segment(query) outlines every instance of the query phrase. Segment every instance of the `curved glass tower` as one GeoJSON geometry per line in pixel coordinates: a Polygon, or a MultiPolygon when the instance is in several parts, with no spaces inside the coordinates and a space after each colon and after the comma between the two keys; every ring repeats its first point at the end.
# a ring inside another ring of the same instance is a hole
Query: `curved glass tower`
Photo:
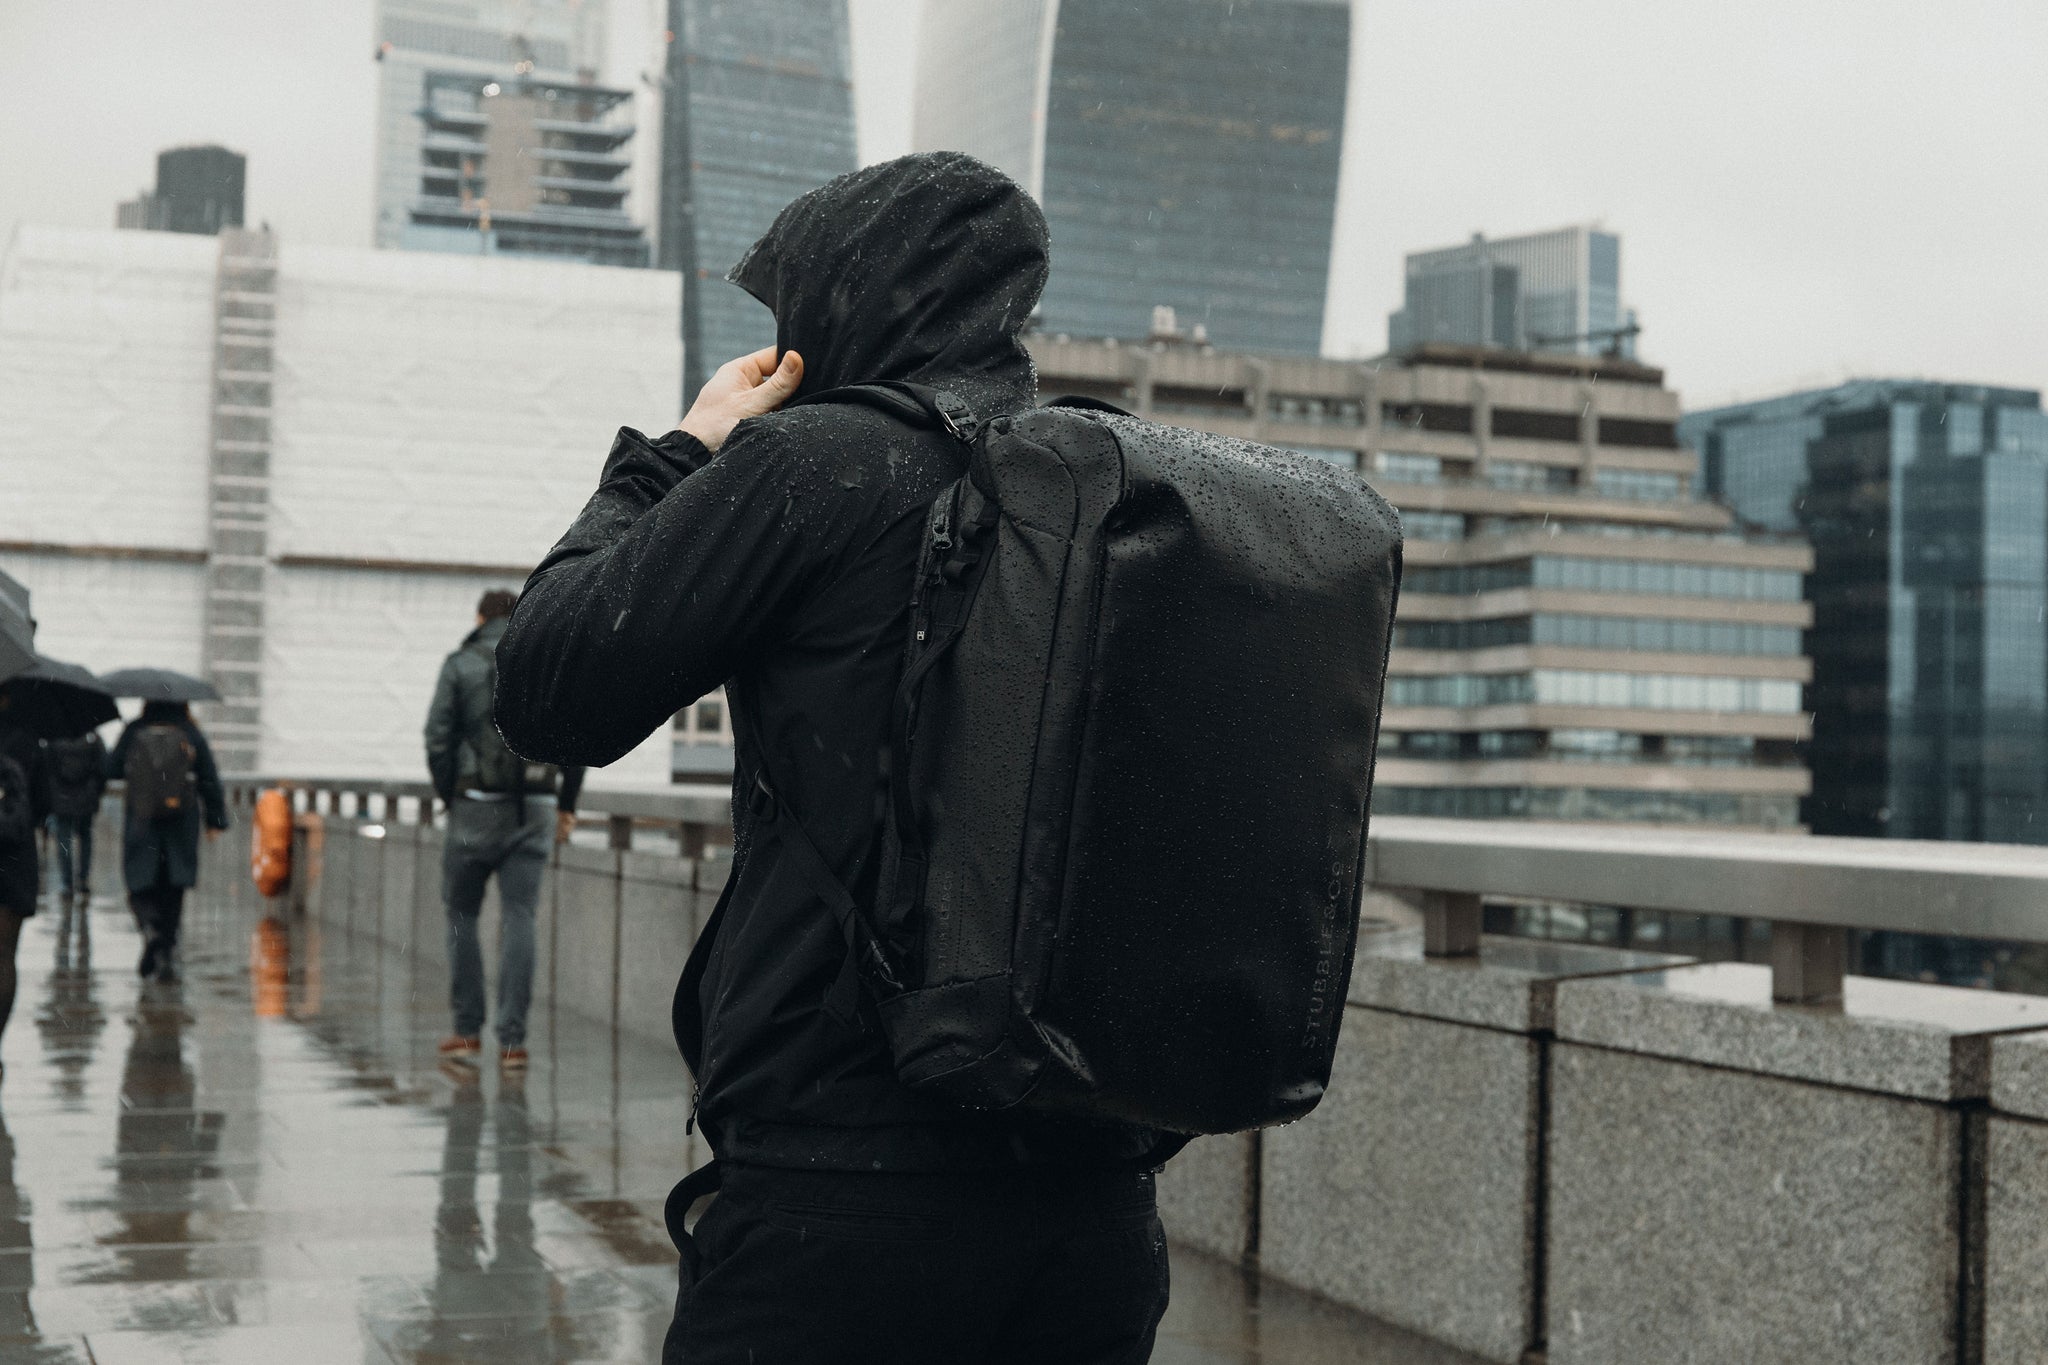
{"type": "Polygon", "coordinates": [[[920,148],[964,150],[1008,171],[1041,199],[1053,234],[1053,268],[1043,304],[1044,330],[1081,336],[1144,337],[1157,305],[1172,306],[1181,324],[1201,324],[1215,344],[1252,351],[1314,354],[1320,345],[1344,118],[1350,27],[1349,0],[928,0],[923,21],[915,141],[920,148]]]}

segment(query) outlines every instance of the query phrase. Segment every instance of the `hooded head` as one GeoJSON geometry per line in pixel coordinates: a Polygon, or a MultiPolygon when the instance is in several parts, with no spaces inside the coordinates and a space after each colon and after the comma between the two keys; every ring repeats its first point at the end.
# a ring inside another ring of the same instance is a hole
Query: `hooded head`
{"type": "Polygon", "coordinates": [[[1048,236],[1043,213],[1020,186],[999,171],[961,153],[916,153],[844,175],[792,201],[728,277],[775,312],[778,348],[798,351],[805,363],[799,397],[846,385],[885,380],[940,381],[985,412],[1029,404],[1036,386],[1030,358],[1020,338],[1047,278],[1048,236]]]}

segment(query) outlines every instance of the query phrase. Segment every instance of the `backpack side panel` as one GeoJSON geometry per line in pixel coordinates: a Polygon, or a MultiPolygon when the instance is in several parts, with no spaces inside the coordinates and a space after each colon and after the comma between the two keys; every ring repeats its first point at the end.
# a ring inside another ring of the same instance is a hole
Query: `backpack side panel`
{"type": "MultiPolygon", "coordinates": [[[[1037,837],[1047,736],[1071,724],[1074,707],[1060,681],[1087,640],[1069,624],[1069,598],[1088,593],[1074,560],[1076,530],[1114,501],[1121,468],[1117,443],[1096,425],[1067,415],[1033,413],[997,422],[978,447],[960,510],[963,524],[981,511],[986,489],[997,498],[996,545],[955,645],[927,674],[918,690],[915,724],[905,762],[928,868],[909,923],[884,924],[884,936],[917,940],[916,987],[880,1003],[901,1078],[979,1108],[1017,1103],[1035,1084],[1040,1062],[1037,1041],[1013,1004],[1015,942],[1030,927],[1019,923],[1019,878],[1057,887],[1057,866],[1032,868],[1063,855],[1063,841],[1037,837]]],[[[1071,776],[1053,794],[1063,811],[1071,776]]]]}
{"type": "Polygon", "coordinates": [[[1355,940],[1366,820],[1399,565],[1399,522],[1376,494],[1337,470],[1248,443],[1101,416],[1126,450],[1129,490],[1104,536],[1085,728],[1079,739],[1057,950],[1036,1020],[1073,1060],[1048,1077],[1044,1105],[1187,1132],[1229,1131],[1297,1118],[1315,1105],[1327,1083],[1355,940]]]}

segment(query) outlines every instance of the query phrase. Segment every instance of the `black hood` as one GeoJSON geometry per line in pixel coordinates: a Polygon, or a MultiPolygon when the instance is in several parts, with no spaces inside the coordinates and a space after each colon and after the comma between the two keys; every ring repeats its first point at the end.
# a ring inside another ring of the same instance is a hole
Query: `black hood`
{"type": "Polygon", "coordinates": [[[791,202],[728,276],[776,315],[778,348],[797,350],[806,364],[799,397],[838,387],[882,380],[911,380],[945,386],[983,412],[1013,410],[1032,401],[1036,378],[1021,335],[1040,296],[1048,271],[1048,234],[1043,214],[1025,191],[1002,172],[961,153],[917,153],[841,176],[791,202]]]}

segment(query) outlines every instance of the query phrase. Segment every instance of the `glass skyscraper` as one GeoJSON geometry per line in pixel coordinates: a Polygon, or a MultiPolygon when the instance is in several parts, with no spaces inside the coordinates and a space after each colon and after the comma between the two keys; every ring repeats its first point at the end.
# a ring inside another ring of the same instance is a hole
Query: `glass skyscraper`
{"type": "Polygon", "coordinates": [[[684,406],[720,363],[774,342],[774,321],[764,307],[724,277],[791,199],[856,166],[845,0],[669,0],[658,243],[658,265],[683,273],[684,406]]]}
{"type": "Polygon", "coordinates": [[[1005,170],[1038,196],[1052,234],[1052,271],[1041,308],[1044,332],[1088,337],[1144,337],[1156,306],[1171,306],[1182,324],[1199,324],[1217,346],[1269,353],[1316,354],[1320,348],[1346,95],[1350,24],[1349,0],[929,0],[924,13],[914,137],[919,148],[963,150],[1005,170]]]}
{"type": "Polygon", "coordinates": [[[1616,234],[1586,225],[1494,241],[1476,233],[1468,244],[1407,255],[1404,276],[1404,306],[1389,316],[1389,350],[1398,354],[1429,342],[1508,349],[1632,355],[1633,314],[1621,308],[1620,243],[1616,234]]]}
{"type": "Polygon", "coordinates": [[[1700,454],[1702,484],[1754,526],[1802,529],[1814,545],[1815,565],[1806,590],[1815,614],[1808,642],[1815,669],[1806,704],[1814,714],[1808,822],[1816,833],[2048,844],[2048,418],[2035,391],[1913,381],[1859,381],[1834,388],[1689,414],[1680,430],[1700,454]]]}

